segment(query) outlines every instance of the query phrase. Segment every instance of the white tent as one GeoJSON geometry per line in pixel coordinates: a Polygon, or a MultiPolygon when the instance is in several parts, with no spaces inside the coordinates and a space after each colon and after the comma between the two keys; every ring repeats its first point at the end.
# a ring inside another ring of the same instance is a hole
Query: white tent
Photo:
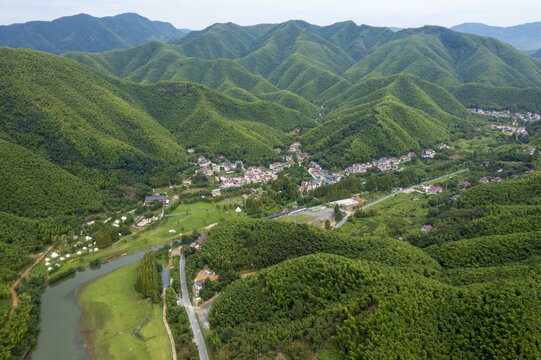
{"type": "Polygon", "coordinates": [[[80,251],[81,250],[77,251],[77,253],[75,254],[80,255],[83,253],[80,251]]]}
{"type": "Polygon", "coordinates": [[[59,255],[55,252],[54,251],[51,255],[52,258],[57,258],[59,255]]]}
{"type": "Polygon", "coordinates": [[[65,254],[67,255],[64,257],[69,258],[71,257],[71,254],[65,254]]]}
{"type": "Polygon", "coordinates": [[[48,267],[48,271],[51,271],[53,268],[52,267],[48,267]]]}
{"type": "Polygon", "coordinates": [[[94,247],[94,251],[98,251],[98,250],[97,246],[95,249],[94,247]]]}
{"type": "Polygon", "coordinates": [[[242,210],[241,211],[240,207],[238,207],[234,210],[238,213],[240,213],[242,210]]]}

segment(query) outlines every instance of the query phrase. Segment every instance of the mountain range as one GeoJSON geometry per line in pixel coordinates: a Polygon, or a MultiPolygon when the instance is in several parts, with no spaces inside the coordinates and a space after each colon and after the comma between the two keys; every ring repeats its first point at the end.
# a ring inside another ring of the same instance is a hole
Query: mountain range
{"type": "MultiPolygon", "coordinates": [[[[209,157],[222,155],[256,165],[272,162],[280,158],[273,148],[286,146],[297,135],[314,159],[331,168],[340,168],[376,157],[395,156],[429,147],[468,127],[466,107],[514,108],[533,111],[540,109],[541,62],[498,40],[432,26],[398,31],[345,22],[322,27],[299,21],[290,21],[280,24],[267,24],[243,27],[230,23],[213,25],[203,31],[194,31],[170,43],[151,41],[132,48],[98,53],[68,52],[62,57],[32,50],[1,48],[0,140],[24,148],[19,154],[31,163],[44,162],[39,168],[66,178],[66,184],[86,188],[81,194],[98,190],[102,197],[79,199],[80,209],[115,206],[128,185],[142,190],[152,176],[164,175],[175,179],[188,165],[185,148],[192,147],[209,157]]],[[[69,214],[70,209],[48,209],[47,214],[69,214]]],[[[19,212],[10,212],[15,216],[36,216],[18,208],[19,212]]],[[[23,168],[11,175],[25,179],[23,168]]]]}
{"type": "Polygon", "coordinates": [[[528,51],[541,49],[541,22],[534,22],[530,23],[507,27],[491,26],[480,23],[465,23],[451,27],[452,30],[460,32],[492,37],[510,44],[523,51],[528,51]]]}
{"type": "MultiPolygon", "coordinates": [[[[541,61],[500,40],[434,26],[400,30],[343,22],[321,27],[301,21],[245,26],[222,22],[191,33],[132,14],[98,19],[84,14],[48,22],[36,22],[1,27],[0,70],[0,266],[4,300],[9,299],[9,285],[31,260],[27,254],[43,251],[44,245],[68,240],[64,236],[92,214],[126,211],[157,186],[181,183],[184,177],[194,174],[197,155],[242,160],[248,165],[264,165],[284,159],[276,150],[298,140],[311,159],[334,172],[354,163],[429,149],[438,143],[468,138],[477,124],[467,107],[541,112],[541,61]]],[[[243,282],[235,282],[219,296],[208,316],[214,327],[209,338],[220,358],[251,358],[284,350],[291,359],[315,352],[315,345],[333,340],[352,357],[392,358],[399,354],[412,357],[510,358],[519,353],[534,359],[539,352],[538,292],[539,175],[533,173],[513,180],[473,187],[462,192],[459,200],[426,208],[434,231],[408,240],[351,236],[304,225],[243,219],[214,227],[197,261],[219,271],[263,269],[243,282]],[[509,267],[496,277],[495,266],[509,267]]],[[[34,335],[5,327],[0,350],[8,358],[18,337],[32,339],[34,335]]],[[[537,124],[528,124],[530,146],[541,146],[537,124]]],[[[194,183],[205,181],[205,177],[195,176],[194,183]]]]}
{"type": "Polygon", "coordinates": [[[27,48],[59,54],[71,51],[81,51],[98,52],[116,49],[124,49],[135,46],[151,40],[167,41],[179,38],[187,34],[190,30],[182,29],[177,29],[169,23],[158,21],[152,21],[135,13],[126,13],[114,16],[98,18],[85,14],[64,17],[51,21],[34,21],[21,24],[14,24],[0,27],[0,46],[7,46],[15,48],[27,48]]]}

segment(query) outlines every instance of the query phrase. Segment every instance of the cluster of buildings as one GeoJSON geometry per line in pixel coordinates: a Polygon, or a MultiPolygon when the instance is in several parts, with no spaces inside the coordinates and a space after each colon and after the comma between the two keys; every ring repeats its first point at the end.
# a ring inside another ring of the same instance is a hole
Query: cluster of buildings
{"type": "Polygon", "coordinates": [[[214,163],[205,157],[205,156],[200,155],[197,162],[200,168],[195,171],[195,174],[202,174],[208,176],[212,176],[216,173],[222,172],[229,173],[234,173],[238,169],[242,169],[244,165],[242,161],[238,161],[232,162],[227,159],[223,156],[217,157],[218,163],[214,163]]]}
{"type": "Polygon", "coordinates": [[[496,110],[484,110],[480,108],[472,108],[468,110],[472,113],[491,116],[498,117],[504,116],[517,118],[526,121],[532,121],[541,119],[541,115],[534,113],[529,112],[523,113],[516,112],[511,114],[510,110],[494,111],[496,110]]]}
{"type": "Polygon", "coordinates": [[[278,177],[277,173],[282,170],[291,166],[287,163],[281,163],[275,162],[269,166],[269,169],[262,166],[257,167],[253,166],[244,169],[243,175],[231,175],[225,174],[219,177],[220,183],[219,188],[222,189],[233,187],[239,187],[245,185],[257,183],[266,183],[274,180],[278,177]]]}
{"type": "MultiPolygon", "coordinates": [[[[201,167],[194,172],[197,174],[202,174],[208,176],[216,176],[216,180],[220,181],[219,188],[212,190],[212,196],[220,196],[223,189],[257,183],[266,183],[275,180],[278,176],[278,172],[288,168],[297,161],[300,163],[304,160],[309,158],[309,154],[301,150],[302,144],[297,141],[291,144],[288,149],[292,154],[283,156],[284,162],[277,162],[270,164],[268,169],[262,166],[257,167],[253,166],[245,169],[242,161],[231,162],[222,156],[217,158],[218,163],[214,163],[203,155],[199,156],[197,163],[201,167]],[[242,174],[239,174],[238,168],[242,170],[242,174]],[[218,175],[223,172],[219,177],[215,175],[218,175]]],[[[314,161],[310,161],[308,171],[313,178],[313,181],[303,181],[300,185],[299,192],[304,192],[313,190],[325,184],[334,184],[350,174],[367,172],[368,168],[375,167],[382,171],[398,170],[401,163],[410,161],[418,155],[412,151],[400,157],[395,157],[389,158],[385,157],[362,164],[357,163],[345,169],[345,173],[337,172],[331,172],[323,168],[314,161]]],[[[424,158],[433,158],[437,153],[432,149],[426,149],[419,155],[424,158]]],[[[437,144],[439,149],[445,149],[450,147],[446,144],[442,143],[437,144]]],[[[191,179],[186,179],[182,182],[187,184],[191,183],[191,179]]],[[[276,148],[276,153],[282,153],[282,149],[276,148]]]]}
{"type": "MultiPolygon", "coordinates": [[[[296,141],[289,146],[289,151],[295,153],[296,156],[299,162],[300,162],[309,157],[309,154],[301,150],[301,146],[302,144],[300,142],[296,141]]],[[[286,158],[287,162],[288,161],[291,160],[286,158]]]]}
{"type": "Polygon", "coordinates": [[[484,177],[478,180],[480,181],[478,182],[482,183],[497,182],[501,182],[503,179],[501,177],[497,177],[489,179],[486,177],[484,177]]]}
{"type": "MultiPolygon", "coordinates": [[[[278,177],[277,173],[282,170],[291,166],[290,162],[276,162],[269,165],[269,168],[252,166],[245,169],[242,161],[231,162],[223,156],[217,158],[218,163],[214,163],[203,156],[198,156],[198,163],[200,168],[195,171],[195,174],[202,174],[206,176],[215,176],[217,181],[220,181],[219,188],[212,191],[212,196],[220,196],[223,189],[257,183],[266,183],[274,180],[278,177]]],[[[184,179],[182,183],[191,184],[191,179],[184,179]]]]}
{"type": "MultiPolygon", "coordinates": [[[[410,161],[418,155],[414,152],[408,152],[410,153],[400,156],[399,158],[395,157],[390,158],[384,157],[377,160],[373,160],[369,162],[361,164],[357,163],[345,169],[346,174],[349,175],[355,173],[362,173],[367,172],[368,168],[377,167],[381,171],[398,170],[398,165],[402,163],[410,161]]],[[[421,155],[421,157],[426,158],[432,158],[438,153],[432,149],[426,149],[421,155]]],[[[438,144],[439,149],[450,148],[447,144],[442,143],[438,144]]]]}
{"type": "Polygon", "coordinates": [[[526,129],[527,128],[523,126],[521,127],[512,127],[507,125],[503,125],[491,124],[491,129],[498,129],[507,134],[511,135],[515,133],[522,135],[528,135],[528,133],[526,129]]]}
{"type": "MultiPolygon", "coordinates": [[[[528,147],[523,151],[531,155],[534,155],[536,151],[536,148],[534,147],[528,147]]],[[[541,154],[541,150],[539,153],[541,154]]]]}
{"type": "Polygon", "coordinates": [[[198,241],[193,242],[188,246],[192,249],[200,250],[204,243],[208,238],[208,235],[205,233],[201,233],[203,234],[200,234],[197,240],[198,241]]]}

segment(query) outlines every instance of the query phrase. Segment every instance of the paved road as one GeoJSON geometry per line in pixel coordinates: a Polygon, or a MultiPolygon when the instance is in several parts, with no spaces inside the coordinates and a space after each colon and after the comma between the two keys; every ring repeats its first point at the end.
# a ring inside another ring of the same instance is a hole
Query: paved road
{"type": "MultiPolygon", "coordinates": [[[[407,191],[416,187],[421,186],[434,181],[440,180],[447,177],[468,171],[468,169],[464,169],[459,171],[441,176],[437,178],[426,181],[403,189],[385,196],[379,199],[360,208],[362,210],[377,204],[390,198],[395,196],[400,193],[407,191]]],[[[354,214],[354,212],[345,211],[346,215],[344,217],[342,221],[335,225],[333,229],[336,229],[342,226],[347,220],[350,215],[354,214]]]]}
{"type": "Polygon", "coordinates": [[[199,354],[200,360],[207,360],[209,359],[202,334],[194,311],[191,303],[187,286],[185,272],[185,258],[183,253],[180,258],[180,277],[182,292],[183,302],[188,314],[189,319],[196,342],[199,350],[199,354]]]}

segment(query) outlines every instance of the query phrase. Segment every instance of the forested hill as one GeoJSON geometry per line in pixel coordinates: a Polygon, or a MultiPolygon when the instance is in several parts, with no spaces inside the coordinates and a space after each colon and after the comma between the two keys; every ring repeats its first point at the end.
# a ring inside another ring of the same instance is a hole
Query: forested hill
{"type": "Polygon", "coordinates": [[[346,359],[411,357],[434,358],[506,358],[527,359],[540,357],[541,322],[537,310],[541,304],[541,268],[538,260],[541,255],[539,210],[541,192],[539,174],[533,173],[517,179],[477,186],[462,192],[459,201],[443,205],[427,220],[435,226],[433,231],[401,240],[372,237],[352,237],[303,225],[259,220],[238,220],[218,225],[211,230],[205,246],[188,261],[200,266],[207,264],[223,278],[234,278],[234,272],[245,271],[256,272],[247,278],[231,282],[214,302],[209,314],[211,326],[209,341],[218,356],[231,359],[270,358],[282,357],[293,359],[302,356],[321,357],[333,345],[346,359]]]}
{"type": "Polygon", "coordinates": [[[132,49],[95,54],[70,52],[66,56],[107,73],[143,83],[154,83],[161,80],[189,81],[201,83],[226,94],[246,101],[269,100],[316,119],[319,125],[306,133],[302,139],[308,151],[326,166],[342,166],[380,156],[399,155],[448,140],[450,135],[468,114],[463,106],[502,109],[511,108],[523,111],[536,111],[539,105],[536,96],[541,85],[541,62],[497,40],[453,31],[440,27],[430,26],[393,32],[389,29],[355,25],[352,21],[320,27],[301,21],[289,21],[281,24],[244,27],[233,24],[216,24],[202,31],[193,32],[172,44],[151,42],[132,49]]]}
{"type": "Polygon", "coordinates": [[[350,21],[321,27],[301,21],[290,21],[279,24],[266,24],[251,26],[241,26],[230,23],[213,25],[201,31],[195,31],[169,45],[153,43],[127,50],[95,54],[74,53],[67,55],[96,69],[128,79],[141,82],[155,82],[161,80],[197,81],[220,91],[230,91],[233,95],[247,99],[252,95],[287,89],[290,100],[294,93],[315,104],[321,104],[347,90],[357,82],[384,76],[407,73],[452,90],[466,83],[473,83],[490,86],[528,88],[541,86],[541,62],[507,44],[494,39],[454,31],[441,27],[431,26],[394,32],[387,28],[357,25],[350,21]]]}
{"type": "MultiPolygon", "coordinates": [[[[80,196],[73,204],[80,214],[100,208],[99,196],[90,200],[88,195],[95,191],[104,191],[108,194],[104,200],[108,206],[132,200],[123,197],[124,190],[130,186],[140,190],[147,188],[150,177],[161,175],[176,179],[187,164],[186,146],[192,146],[209,156],[222,155],[259,165],[276,160],[275,146],[286,146],[287,132],[293,129],[314,126],[313,120],[294,110],[266,101],[259,100],[244,102],[192,83],[160,83],[152,85],[135,84],[107,76],[71,60],[32,50],[16,50],[0,47],[0,138],[5,144],[1,151],[8,152],[9,144],[20,146],[27,150],[18,154],[25,159],[22,163],[35,164],[50,176],[64,179],[62,187],[51,189],[42,201],[51,207],[42,211],[29,205],[33,201],[22,201],[26,197],[17,195],[16,198],[27,204],[32,213],[22,211],[27,207],[11,206],[3,203],[2,209],[18,216],[41,216],[73,213],[73,209],[55,208],[56,200],[64,197],[75,187],[80,196]]],[[[41,188],[37,177],[24,175],[25,167],[5,175],[1,187],[6,191],[11,188],[8,184],[18,184],[20,193],[35,198],[30,190],[41,188]]],[[[10,200],[13,195],[2,197],[3,201],[10,200]]],[[[2,158],[11,159],[6,153],[2,158]]]]}
{"type": "Polygon", "coordinates": [[[97,54],[74,52],[65,54],[65,56],[76,60],[97,70],[133,81],[145,83],[154,83],[160,81],[188,81],[201,84],[243,100],[251,101],[259,99],[269,100],[293,109],[299,110],[304,114],[314,117],[317,113],[317,108],[307,100],[287,90],[281,90],[259,75],[253,74],[232,60],[225,59],[209,60],[182,56],[183,50],[178,46],[165,44],[156,41],[152,41],[131,49],[107,52],[97,54]]]}
{"type": "Polygon", "coordinates": [[[15,48],[27,48],[59,54],[71,51],[79,51],[98,52],[115,49],[123,49],[139,45],[150,40],[166,41],[179,38],[185,35],[190,31],[176,29],[173,25],[164,22],[154,21],[133,13],[126,13],[114,16],[99,18],[85,14],[81,14],[59,18],[53,21],[34,21],[21,24],[14,24],[0,27],[0,46],[7,46],[15,48]]]}
{"type": "Polygon", "coordinates": [[[466,115],[466,109],[449,93],[440,87],[409,75],[398,75],[384,78],[374,79],[359,83],[328,101],[330,111],[325,122],[304,134],[301,139],[306,145],[306,149],[325,164],[339,163],[343,166],[358,162],[364,162],[374,158],[391,155],[399,156],[410,151],[417,151],[434,143],[448,140],[451,132],[464,124],[463,119],[466,115]]]}

